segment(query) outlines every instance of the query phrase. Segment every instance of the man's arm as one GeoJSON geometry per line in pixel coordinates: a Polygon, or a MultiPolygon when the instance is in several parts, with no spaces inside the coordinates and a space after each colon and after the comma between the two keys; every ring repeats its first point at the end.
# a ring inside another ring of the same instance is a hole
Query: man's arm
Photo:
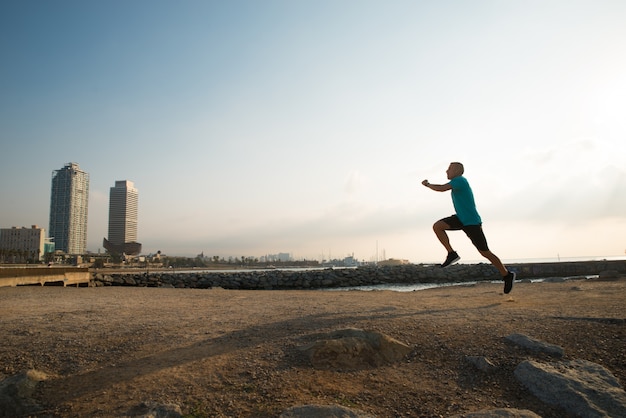
{"type": "Polygon", "coordinates": [[[450,183],[442,184],[432,184],[427,181],[429,180],[424,180],[422,183],[424,186],[430,188],[430,189],[435,191],[442,192],[447,191],[452,189],[452,187],[450,183]]]}

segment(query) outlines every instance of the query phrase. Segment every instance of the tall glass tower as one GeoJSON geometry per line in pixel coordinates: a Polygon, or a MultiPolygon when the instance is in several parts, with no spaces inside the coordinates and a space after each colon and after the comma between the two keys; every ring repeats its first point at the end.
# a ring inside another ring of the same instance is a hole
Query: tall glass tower
{"type": "Polygon", "coordinates": [[[56,250],[61,250],[68,254],[80,255],[86,253],[87,241],[87,230],[89,183],[89,174],[82,170],[77,163],[68,163],[61,169],[53,171],[52,176],[49,234],[54,240],[56,250]]]}
{"type": "Polygon", "coordinates": [[[132,255],[140,254],[141,248],[141,244],[137,243],[138,205],[138,192],[132,181],[124,180],[115,182],[115,186],[110,188],[109,215],[108,238],[103,241],[104,248],[112,253],[132,255]]]}

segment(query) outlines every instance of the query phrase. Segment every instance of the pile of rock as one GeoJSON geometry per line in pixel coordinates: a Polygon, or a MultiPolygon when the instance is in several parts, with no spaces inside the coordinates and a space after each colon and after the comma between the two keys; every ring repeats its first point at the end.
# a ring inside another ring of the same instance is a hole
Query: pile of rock
{"type": "Polygon", "coordinates": [[[267,270],[257,271],[173,273],[167,272],[147,272],[132,274],[94,274],[92,282],[94,286],[130,286],[153,287],[190,288],[206,289],[216,287],[227,289],[267,290],[282,289],[311,289],[334,288],[392,284],[443,283],[500,280],[499,273],[491,264],[455,265],[444,269],[434,265],[410,265],[337,269],[291,270],[267,270]]]}

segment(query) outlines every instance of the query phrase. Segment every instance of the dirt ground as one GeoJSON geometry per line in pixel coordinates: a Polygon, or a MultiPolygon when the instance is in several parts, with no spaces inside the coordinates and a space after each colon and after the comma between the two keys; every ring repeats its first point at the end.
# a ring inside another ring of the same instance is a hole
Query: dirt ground
{"type": "Polygon", "coordinates": [[[308,404],[342,405],[382,417],[440,417],[498,407],[529,409],[544,417],[566,417],[563,411],[539,402],[513,378],[516,365],[528,358],[543,359],[505,342],[504,336],[518,332],[565,348],[565,359],[584,359],[601,364],[626,385],[626,279],[611,281],[581,280],[558,283],[516,283],[511,295],[502,294],[502,284],[480,284],[403,293],[387,291],[235,291],[218,289],[202,290],[119,287],[91,288],[35,287],[0,288],[0,380],[31,368],[48,373],[49,379],[41,383],[35,399],[46,408],[38,417],[117,417],[131,415],[143,401],[178,404],[187,417],[275,417],[289,407],[308,404]],[[350,327],[379,331],[414,347],[413,352],[401,363],[355,371],[313,369],[297,348],[316,340],[321,333],[350,327]],[[465,360],[465,356],[487,356],[499,369],[489,374],[478,371],[465,360]]]}

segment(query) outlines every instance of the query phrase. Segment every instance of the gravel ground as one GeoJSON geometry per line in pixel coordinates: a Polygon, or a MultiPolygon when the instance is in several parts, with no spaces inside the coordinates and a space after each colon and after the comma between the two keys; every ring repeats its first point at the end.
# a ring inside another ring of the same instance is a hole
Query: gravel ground
{"type": "Polygon", "coordinates": [[[517,283],[511,295],[502,294],[502,285],[488,283],[411,292],[239,291],[116,287],[92,288],[34,287],[0,288],[0,380],[31,368],[44,372],[50,377],[41,384],[34,398],[44,407],[41,417],[118,417],[131,415],[142,402],[177,403],[189,417],[275,417],[291,406],[309,404],[342,405],[382,417],[442,417],[489,408],[507,407],[531,410],[545,418],[567,416],[561,411],[539,401],[514,380],[513,370],[522,360],[539,357],[508,344],[503,337],[518,332],[565,348],[565,359],[578,358],[596,362],[609,369],[624,385],[626,381],[626,279],[611,281],[581,280],[558,283],[517,283]],[[381,367],[358,370],[315,370],[297,348],[316,340],[320,333],[351,327],[379,331],[412,346],[415,350],[402,362],[381,367]],[[485,356],[499,367],[494,373],[479,372],[465,360],[465,356],[485,356]]]}

